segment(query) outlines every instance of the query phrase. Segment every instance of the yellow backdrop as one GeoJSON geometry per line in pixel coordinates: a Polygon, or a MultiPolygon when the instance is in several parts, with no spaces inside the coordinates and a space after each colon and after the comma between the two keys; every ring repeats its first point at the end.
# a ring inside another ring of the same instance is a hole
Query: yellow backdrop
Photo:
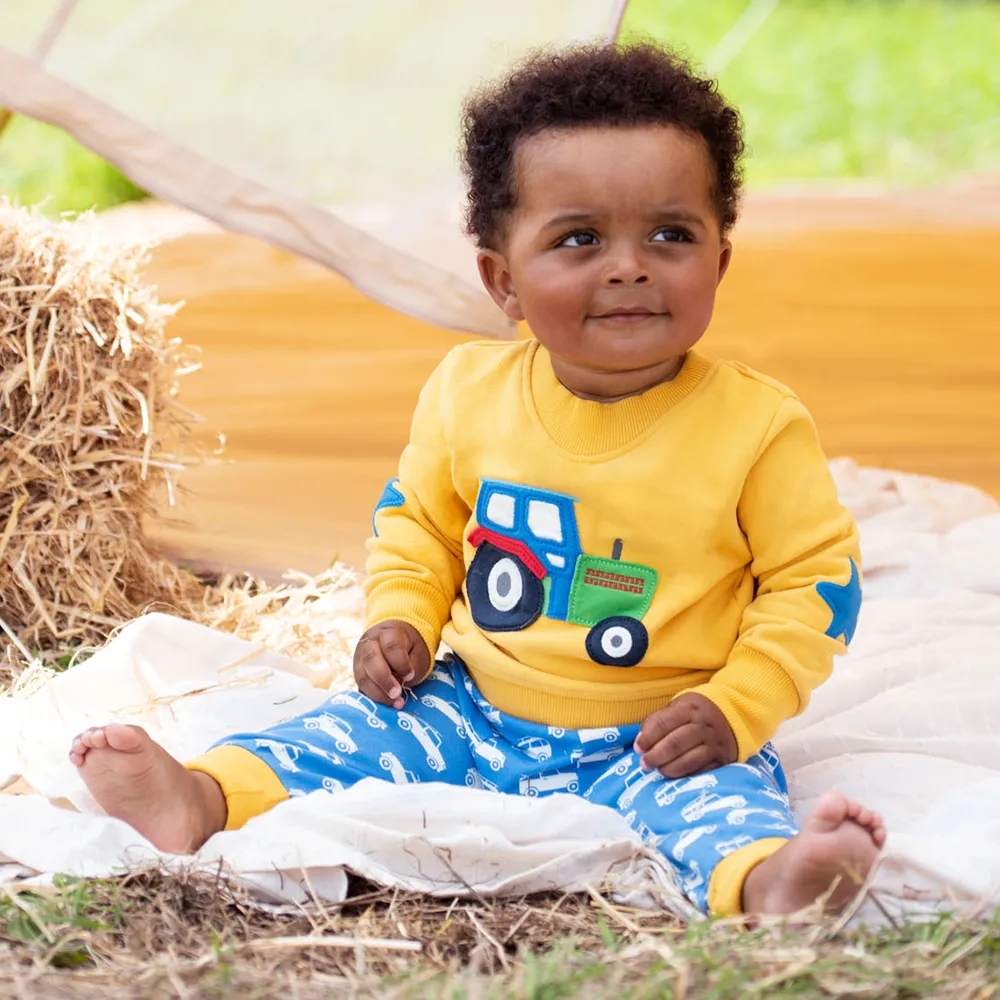
{"type": "MultiPolygon", "coordinates": [[[[186,380],[183,401],[229,438],[225,460],[190,472],[181,511],[193,524],[156,529],[167,548],[186,559],[274,573],[289,567],[318,571],[335,556],[361,564],[373,506],[406,440],[410,414],[423,380],[459,338],[373,304],[331,272],[244,236],[205,231],[169,239],[156,253],[148,271],[164,299],[188,302],[173,322],[173,332],[204,347],[204,370],[186,380]]],[[[707,353],[743,360],[794,387],[814,414],[829,455],[976,483],[1000,497],[1000,225],[949,220],[946,210],[930,221],[890,201],[752,201],[737,236],[733,266],[721,290],[716,319],[703,345],[707,353]]]]}

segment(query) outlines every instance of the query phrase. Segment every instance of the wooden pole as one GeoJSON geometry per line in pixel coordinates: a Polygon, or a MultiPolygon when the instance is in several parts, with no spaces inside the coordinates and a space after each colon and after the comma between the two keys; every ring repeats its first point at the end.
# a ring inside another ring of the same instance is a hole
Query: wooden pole
{"type": "MultiPolygon", "coordinates": [[[[43,61],[52,47],[80,0],[63,0],[47,23],[32,51],[32,56],[39,61],[43,61]]],[[[14,116],[11,110],[4,108],[0,108],[0,138],[14,116]]]]}

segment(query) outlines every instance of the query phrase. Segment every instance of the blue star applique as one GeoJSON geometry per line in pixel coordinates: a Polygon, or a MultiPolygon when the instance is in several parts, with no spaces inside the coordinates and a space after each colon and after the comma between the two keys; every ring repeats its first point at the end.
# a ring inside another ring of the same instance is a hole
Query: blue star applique
{"type": "Polygon", "coordinates": [[[378,532],[375,523],[375,516],[380,510],[390,507],[402,507],[405,503],[405,497],[398,488],[398,479],[394,478],[387,483],[380,498],[375,507],[372,517],[372,527],[375,537],[378,537],[378,532]]]}
{"type": "Polygon", "coordinates": [[[834,639],[843,638],[846,644],[850,644],[855,634],[858,617],[862,603],[862,594],[859,571],[852,557],[851,561],[851,577],[847,584],[841,585],[830,582],[822,582],[816,585],[817,592],[833,612],[833,619],[825,634],[834,639]]]}

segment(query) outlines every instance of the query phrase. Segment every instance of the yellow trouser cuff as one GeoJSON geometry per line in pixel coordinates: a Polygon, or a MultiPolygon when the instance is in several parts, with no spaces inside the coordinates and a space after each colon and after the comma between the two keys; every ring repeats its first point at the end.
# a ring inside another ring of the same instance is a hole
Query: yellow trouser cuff
{"type": "Polygon", "coordinates": [[[184,765],[187,769],[207,774],[219,784],[225,797],[227,808],[226,831],[241,828],[248,820],[269,810],[289,797],[285,788],[273,770],[258,757],[246,749],[233,745],[222,745],[214,748],[184,765]]]}
{"type": "Polygon", "coordinates": [[[715,867],[710,878],[708,896],[708,910],[711,915],[725,917],[740,915],[743,911],[742,895],[744,883],[749,873],[755,866],[768,858],[788,842],[788,838],[766,838],[751,843],[722,859],[715,867]]]}

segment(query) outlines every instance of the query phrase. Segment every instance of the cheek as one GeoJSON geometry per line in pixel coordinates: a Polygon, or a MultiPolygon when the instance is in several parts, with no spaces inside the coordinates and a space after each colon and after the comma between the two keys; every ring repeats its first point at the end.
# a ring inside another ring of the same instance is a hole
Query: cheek
{"type": "Polygon", "coordinates": [[[541,320],[548,317],[566,319],[579,318],[585,314],[590,294],[590,285],[581,269],[571,269],[552,261],[537,261],[514,277],[519,299],[530,324],[532,312],[541,320]]]}
{"type": "Polygon", "coordinates": [[[663,286],[668,289],[672,312],[675,316],[684,315],[694,318],[706,318],[710,316],[713,309],[718,281],[717,261],[713,259],[693,258],[671,268],[663,275],[663,286]]]}

